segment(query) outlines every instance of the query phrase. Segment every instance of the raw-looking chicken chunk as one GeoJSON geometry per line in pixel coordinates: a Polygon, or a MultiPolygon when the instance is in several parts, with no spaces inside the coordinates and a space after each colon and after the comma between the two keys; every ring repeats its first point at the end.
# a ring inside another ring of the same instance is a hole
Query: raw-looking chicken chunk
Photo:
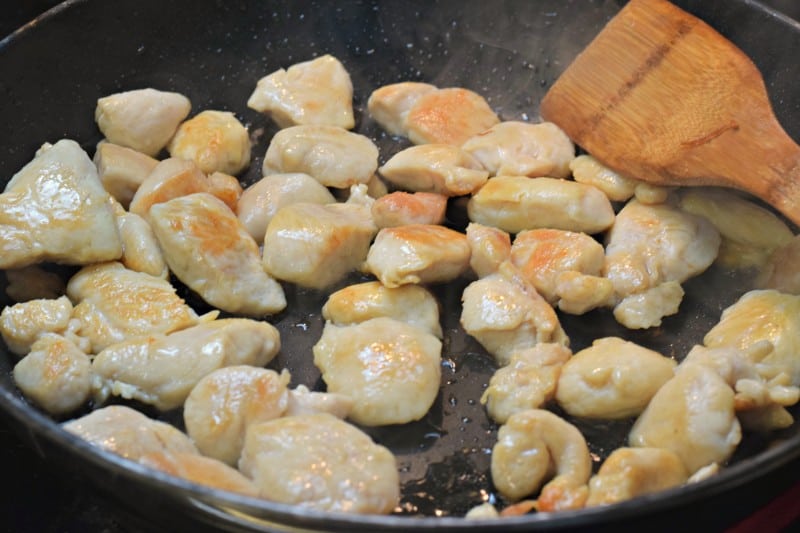
{"type": "Polygon", "coordinates": [[[774,250],[762,267],[755,281],[755,287],[759,289],[773,289],[787,294],[800,295],[800,269],[796,268],[800,261],[800,235],[796,235],[784,245],[774,250]]]}
{"type": "Polygon", "coordinates": [[[484,131],[501,121],[482,96],[466,88],[454,87],[438,89],[424,94],[417,99],[406,115],[405,128],[409,139],[415,144],[441,143],[459,146],[471,137],[484,131]]]}
{"type": "Polygon", "coordinates": [[[441,338],[443,334],[439,319],[439,304],[431,292],[423,286],[411,284],[393,288],[386,287],[376,280],[347,286],[331,294],[322,308],[322,317],[336,325],[349,325],[359,323],[376,317],[388,317],[410,324],[441,338]]]}
{"type": "Polygon", "coordinates": [[[128,147],[150,156],[156,156],[167,144],[174,134],[181,122],[189,115],[191,104],[188,98],[178,93],[157,90],[152,88],[145,88],[112,94],[98,99],[95,111],[95,120],[101,132],[112,143],[128,147]]]}
{"type": "Polygon", "coordinates": [[[542,407],[554,397],[563,364],[568,361],[572,354],[570,349],[560,344],[550,343],[540,343],[531,348],[513,354],[508,364],[498,369],[491,378],[489,383],[480,400],[485,406],[490,417],[499,424],[504,424],[513,413],[542,407]]]}
{"type": "Polygon", "coordinates": [[[474,157],[456,146],[438,143],[406,148],[397,153],[378,169],[381,176],[389,182],[402,189],[418,192],[430,192],[450,196],[460,196],[469,194],[477,190],[486,183],[489,174],[474,157]]]}
{"type": "Polygon", "coordinates": [[[596,474],[589,480],[589,494],[586,506],[606,505],[628,500],[636,497],[661,491],[684,484],[688,479],[688,473],[680,459],[673,451],[660,448],[634,448],[622,447],[613,451],[605,460],[596,474]]]}
{"type": "Polygon", "coordinates": [[[251,146],[248,131],[232,112],[213,110],[205,110],[181,124],[167,145],[167,149],[171,156],[193,161],[205,174],[220,172],[236,176],[250,164],[251,146]]]}
{"type": "Polygon", "coordinates": [[[594,340],[591,346],[577,352],[562,366],[555,397],[560,406],[570,415],[586,418],[619,419],[637,416],[643,411],[657,391],[673,376],[677,362],[654,351],[617,337],[607,337],[594,340]]]}
{"type": "Polygon", "coordinates": [[[413,224],[440,224],[444,223],[447,204],[447,196],[435,193],[421,192],[409,193],[402,191],[396,191],[377,198],[371,208],[371,213],[377,228],[392,227],[413,224]]]}
{"type": "Polygon", "coordinates": [[[369,436],[356,427],[334,416],[323,413],[283,417],[251,425],[247,431],[239,470],[255,482],[261,497],[269,500],[326,511],[366,514],[388,514],[396,507],[400,497],[400,485],[396,459],[390,450],[373,442],[369,436]]]}
{"type": "Polygon", "coordinates": [[[575,156],[575,146],[566,134],[555,124],[547,122],[535,124],[518,121],[504,121],[468,139],[460,148],[476,158],[491,175],[509,175],[535,177],[545,176],[555,178],[567,178],[570,174],[569,163],[575,156]]]}
{"type": "Polygon", "coordinates": [[[553,309],[520,274],[512,265],[507,262],[502,264],[497,272],[470,283],[465,289],[462,296],[463,305],[460,321],[466,332],[477,340],[495,359],[500,366],[508,364],[515,353],[532,348],[540,343],[555,343],[568,346],[569,340],[560,323],[558,317],[553,309]]]}
{"type": "Polygon", "coordinates": [[[470,266],[473,272],[480,278],[496,272],[501,264],[510,258],[511,248],[511,239],[508,233],[497,228],[476,223],[470,221],[465,230],[470,250],[470,266]]]}
{"type": "Polygon", "coordinates": [[[5,288],[5,292],[13,302],[24,302],[36,299],[56,299],[65,293],[66,288],[64,279],[58,273],[50,271],[37,264],[32,264],[21,268],[5,270],[4,273],[8,284],[5,288]]]}
{"type": "Polygon", "coordinates": [[[185,479],[201,485],[254,497],[258,497],[258,491],[253,482],[234,468],[218,460],[194,453],[180,452],[155,451],[139,457],[139,463],[177,477],[185,479]]]}
{"type": "Polygon", "coordinates": [[[200,319],[193,309],[187,305],[183,299],[176,294],[176,289],[165,279],[127,269],[116,261],[84,267],[69,280],[66,293],[75,305],[71,316],[81,324],[77,333],[91,342],[91,353],[96,353],[113,344],[144,335],[177,331],[197,324],[200,319]]]}
{"type": "Polygon", "coordinates": [[[98,378],[94,386],[96,399],[103,401],[112,394],[154,405],[159,410],[168,410],[181,406],[197,383],[208,374],[220,368],[238,365],[264,366],[272,360],[280,349],[280,339],[278,330],[269,323],[241,318],[230,318],[207,322],[167,335],[159,334],[136,338],[112,345],[99,353],[93,361],[93,369],[98,378]]]}
{"type": "Polygon", "coordinates": [[[103,186],[123,207],[127,209],[133,197],[140,186],[159,162],[154,158],[130,148],[103,141],[98,144],[93,160],[98,170],[98,175],[103,186]]]}
{"type": "Polygon", "coordinates": [[[294,388],[289,390],[288,403],[284,416],[292,416],[310,414],[327,413],[341,419],[347,418],[352,410],[354,402],[352,398],[344,394],[338,393],[312,391],[302,384],[294,388]]]}
{"type": "Polygon", "coordinates": [[[275,134],[271,140],[263,161],[262,172],[264,176],[275,173],[305,173],[316,179],[324,186],[338,188],[348,188],[352,185],[369,183],[378,167],[378,148],[368,137],[348,131],[340,127],[321,125],[300,125],[284,129],[275,134]]]}
{"type": "Polygon", "coordinates": [[[76,327],[71,322],[73,307],[71,302],[66,295],[55,299],[35,299],[5,307],[0,314],[0,333],[5,344],[12,353],[21,356],[29,353],[34,342],[42,335],[48,333],[64,334],[68,329],[76,327]]]}
{"type": "Polygon", "coordinates": [[[665,203],[674,187],[664,187],[655,185],[639,180],[623,176],[605,166],[590,155],[583,154],[578,156],[569,163],[569,167],[576,182],[591,185],[601,190],[613,201],[626,201],[635,196],[640,202],[647,204],[665,203]]]}
{"type": "Polygon", "coordinates": [[[402,424],[421,419],[429,411],[439,391],[441,372],[441,341],[426,331],[401,321],[386,317],[378,317],[351,326],[337,326],[327,321],[320,339],[313,347],[314,363],[320,370],[329,392],[347,395],[354,400],[349,417],[358,424],[373,426],[402,424]]]}
{"type": "Polygon", "coordinates": [[[602,276],[605,264],[605,253],[602,245],[588,234],[554,229],[535,229],[521,231],[516,236],[510,250],[510,260],[545,299],[565,311],[580,314],[597,307],[608,305],[613,295],[613,287],[610,281],[602,276]]]}
{"type": "Polygon", "coordinates": [[[124,211],[121,206],[117,204],[116,220],[122,244],[123,252],[119,260],[128,269],[166,279],[170,273],[159,243],[149,223],[143,218],[137,214],[124,211]]]}
{"type": "Polygon", "coordinates": [[[300,202],[320,204],[334,203],[336,199],[326,187],[309,175],[301,173],[280,173],[266,176],[244,190],[238,201],[236,212],[239,219],[257,243],[263,243],[267,226],[276,213],[284,206],[300,202]]]}
{"type": "Polygon", "coordinates": [[[301,202],[285,206],[277,211],[267,228],[264,240],[262,260],[265,269],[275,278],[291,282],[304,287],[325,288],[341,280],[349,273],[359,268],[367,256],[370,244],[377,231],[367,207],[343,203],[321,205],[301,202]]]}
{"type": "Polygon", "coordinates": [[[417,82],[400,82],[382,86],[372,92],[367,100],[367,108],[370,115],[382,128],[392,135],[403,136],[409,136],[406,127],[406,119],[410,110],[422,96],[437,90],[436,86],[427,83],[417,82]]]}
{"type": "Polygon", "coordinates": [[[248,425],[282,416],[288,406],[289,393],[287,387],[291,375],[285,371],[280,374],[273,370],[247,365],[236,365],[215,370],[204,377],[193,387],[184,404],[183,417],[187,433],[203,455],[211,457],[235,467],[240,455],[248,425]]]}
{"type": "Polygon", "coordinates": [[[92,444],[98,446],[125,458],[137,461],[148,454],[161,452],[198,454],[198,451],[188,436],[170,424],[152,419],[132,408],[120,405],[110,405],[96,410],[86,415],[66,422],[62,424],[63,429],[80,437],[92,444]]]}
{"type": "Polygon", "coordinates": [[[45,261],[80,265],[120,258],[122,246],[115,222],[111,197],[104,189],[98,177],[96,168],[87,154],[75,141],[64,139],[52,145],[44,145],[37,153],[34,159],[12,176],[0,198],[0,269],[17,268],[45,261]]]}
{"type": "Polygon", "coordinates": [[[518,233],[526,229],[549,228],[594,234],[604,231],[614,223],[614,210],[608,198],[597,188],[572,181],[545,177],[533,178],[522,176],[498,176],[488,180],[485,185],[470,198],[467,208],[470,221],[499,228],[510,233],[518,233]]]}
{"type": "Polygon", "coordinates": [[[207,193],[196,193],[154,205],[150,212],[151,225],[164,253],[165,259],[173,274],[210,304],[222,310],[252,316],[262,316],[276,313],[286,308],[286,299],[281,285],[266,272],[262,264],[259,247],[232,211],[222,201],[207,193]]]}
{"type": "Polygon", "coordinates": [[[411,283],[424,284],[445,282],[454,280],[469,268],[470,249],[465,234],[439,225],[415,224],[381,229],[369,249],[364,268],[372,273],[386,286],[391,288],[411,283]]]}
{"type": "Polygon", "coordinates": [[[15,382],[24,395],[31,399],[49,413],[55,415],[67,414],[87,403],[91,396],[92,374],[90,358],[70,340],[57,334],[48,333],[40,336],[32,346],[30,352],[14,366],[13,373],[15,382]]]}
{"type": "Polygon", "coordinates": [[[536,493],[541,488],[536,507],[541,512],[583,508],[588,495],[588,484],[592,471],[592,460],[584,437],[576,427],[548,410],[530,409],[513,414],[499,429],[497,442],[493,448],[491,462],[491,474],[494,485],[503,496],[514,501],[536,493]]]}
{"type": "Polygon", "coordinates": [[[331,55],[324,55],[315,59],[294,64],[287,69],[279,69],[260,79],[246,104],[250,108],[269,115],[281,129],[295,125],[314,124],[330,125],[348,129],[354,128],[353,101],[353,88],[350,76],[340,61],[331,55]]]}

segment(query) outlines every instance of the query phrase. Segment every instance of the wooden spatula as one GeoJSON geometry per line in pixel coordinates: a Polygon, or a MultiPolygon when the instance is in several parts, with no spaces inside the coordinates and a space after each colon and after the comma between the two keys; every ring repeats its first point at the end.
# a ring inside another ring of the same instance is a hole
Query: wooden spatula
{"type": "Polygon", "coordinates": [[[623,174],[656,184],[671,185],[714,185],[732,187],[749,192],[775,207],[795,223],[800,225],[800,148],[784,131],[774,116],[762,77],[757,68],[743,52],[705,23],[665,0],[631,0],[608,24],[557,80],[541,102],[540,112],[543,119],[557,124],[579,145],[609,167],[623,174]]]}

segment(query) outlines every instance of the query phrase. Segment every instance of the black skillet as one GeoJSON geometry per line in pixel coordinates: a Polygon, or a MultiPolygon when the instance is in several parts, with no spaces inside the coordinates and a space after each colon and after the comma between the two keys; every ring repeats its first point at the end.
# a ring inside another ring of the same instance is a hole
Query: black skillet
{"type": "MultiPolygon", "coordinates": [[[[442,86],[464,86],[484,95],[503,120],[538,120],[538,102],[550,84],[624,2],[610,0],[311,2],[92,0],[66,2],[0,43],[0,175],[5,181],[32,157],[39,145],[65,137],[79,141],[90,154],[100,137],[92,118],[97,97],[119,91],[147,86],[181,92],[191,99],[194,111],[218,109],[234,111],[254,132],[253,164],[241,178],[244,186],[258,180],[261,158],[276,127],[244,105],[258,78],[274,70],[328,52],[343,61],[355,84],[356,130],[376,140],[383,160],[406,144],[385,135],[365,113],[366,97],[378,85],[416,79],[442,86]]],[[[609,528],[639,523],[655,530],[683,523],[683,512],[693,511],[695,526],[713,522],[707,511],[784,469],[796,466],[800,451],[800,423],[770,435],[747,435],[724,472],[702,483],[609,507],[550,515],[527,515],[495,524],[468,522],[460,516],[486,499],[504,504],[493,492],[488,474],[489,454],[496,432],[477,400],[494,369],[487,354],[458,327],[460,284],[434,288],[442,303],[445,337],[442,391],[428,417],[408,426],[367,430],[375,440],[390,447],[398,457],[403,485],[402,503],[395,516],[377,517],[330,515],[216,492],[165,476],[100,451],[61,431],[56,422],[26,402],[15,388],[10,373],[16,359],[3,348],[0,357],[0,406],[20,435],[46,459],[73,467],[140,521],[241,530],[304,528],[347,531],[429,529],[466,530],[503,530],[609,528]]],[[[776,114],[790,135],[800,140],[800,103],[795,52],[800,49],[800,25],[750,0],[684,0],[676,3],[709,22],[751,56],[763,72],[776,114]]],[[[749,288],[750,273],[734,273],[715,268],[686,284],[687,295],[679,315],[667,319],[662,327],[644,332],[624,332],[605,311],[580,318],[561,316],[575,351],[602,335],[620,335],[680,359],[719,318],[719,313],[749,288]]],[[[294,383],[322,387],[318,372],[310,362],[310,350],[322,331],[319,310],[327,294],[287,287],[290,310],[270,319],[282,332],[283,350],[272,366],[290,368],[294,383]]],[[[609,424],[573,420],[585,433],[598,463],[623,441],[631,421],[609,424]]],[[[147,412],[180,425],[180,412],[162,414],[147,412]]],[[[185,297],[201,311],[204,304],[187,291],[185,297]]],[[[450,212],[452,225],[463,223],[457,211],[450,212]]]]}

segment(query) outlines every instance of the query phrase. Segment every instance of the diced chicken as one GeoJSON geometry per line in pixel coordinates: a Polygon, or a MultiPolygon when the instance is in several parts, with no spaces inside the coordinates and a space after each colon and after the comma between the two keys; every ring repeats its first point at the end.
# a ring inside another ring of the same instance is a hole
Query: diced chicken
{"type": "Polygon", "coordinates": [[[244,170],[250,164],[251,146],[248,131],[232,112],[213,110],[205,110],[181,124],[167,145],[167,149],[171,156],[193,161],[201,171],[207,174],[218,172],[235,175],[244,170]]]}
{"type": "Polygon", "coordinates": [[[73,308],[72,303],[65,295],[55,299],[36,299],[5,307],[0,315],[0,333],[4,342],[10,351],[16,355],[23,356],[30,352],[32,346],[41,335],[48,333],[54,333],[63,334],[69,329],[73,308]]]}
{"type": "Polygon", "coordinates": [[[510,258],[511,248],[511,241],[510,236],[507,232],[493,227],[471,222],[466,226],[466,236],[471,250],[470,259],[470,266],[475,274],[480,278],[496,272],[501,264],[510,258]]]}
{"type": "Polygon", "coordinates": [[[411,193],[396,191],[377,198],[371,208],[371,213],[377,228],[392,227],[413,224],[440,224],[444,223],[447,204],[447,197],[441,194],[421,192],[411,193]]]}
{"type": "Polygon", "coordinates": [[[372,92],[369,97],[367,104],[368,111],[372,118],[384,129],[392,135],[403,136],[409,136],[406,127],[406,119],[410,110],[422,96],[437,90],[436,86],[420,82],[400,82],[382,86],[372,92]]]}
{"type": "Polygon", "coordinates": [[[408,137],[414,144],[441,143],[459,146],[471,137],[484,131],[500,122],[497,116],[482,96],[468,89],[455,87],[438,89],[424,94],[418,98],[408,112],[405,122],[405,127],[408,137]]]}
{"type": "Polygon", "coordinates": [[[419,192],[430,192],[450,196],[459,196],[472,193],[485,184],[489,174],[476,159],[456,146],[438,143],[413,146],[400,151],[389,159],[379,170],[380,175],[391,183],[402,189],[419,192]]]}
{"type": "Polygon", "coordinates": [[[158,241],[149,223],[142,217],[134,213],[127,212],[117,203],[116,220],[122,242],[123,253],[119,261],[128,269],[166,279],[169,271],[158,241]]]}
{"type": "Polygon", "coordinates": [[[123,207],[127,209],[135,193],[147,177],[154,169],[158,163],[156,159],[133,149],[108,142],[100,142],[97,147],[93,160],[97,168],[99,177],[103,186],[123,207]]]}
{"type": "Polygon", "coordinates": [[[234,468],[220,461],[194,453],[157,451],[146,454],[139,458],[139,462],[144,465],[181,478],[206,486],[254,497],[258,496],[258,491],[253,482],[234,468]]]}
{"type": "Polygon", "coordinates": [[[295,388],[289,390],[289,400],[285,416],[292,416],[310,414],[327,413],[341,419],[347,418],[352,410],[354,403],[352,397],[339,393],[310,391],[305,385],[300,385],[295,388]]]}

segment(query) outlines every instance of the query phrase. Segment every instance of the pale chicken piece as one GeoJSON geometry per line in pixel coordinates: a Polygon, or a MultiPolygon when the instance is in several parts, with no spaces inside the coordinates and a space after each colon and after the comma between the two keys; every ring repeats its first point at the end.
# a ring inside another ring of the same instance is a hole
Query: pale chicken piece
{"type": "Polygon", "coordinates": [[[363,322],[370,319],[380,317],[388,317],[410,324],[430,333],[441,339],[443,335],[439,317],[439,304],[431,292],[424,287],[411,284],[393,288],[387,287],[377,281],[370,281],[348,286],[331,294],[322,308],[322,317],[336,325],[349,325],[363,322]]]}
{"type": "Polygon", "coordinates": [[[614,307],[613,314],[616,320],[621,324],[630,329],[644,329],[660,326],[664,317],[677,314],[685,292],[680,284],[675,281],[668,281],[625,297],[614,307]]]}
{"type": "Polygon", "coordinates": [[[374,443],[368,435],[356,427],[334,416],[324,413],[284,417],[252,425],[247,432],[239,470],[254,481],[262,498],[283,503],[324,511],[364,514],[388,514],[396,507],[400,497],[400,486],[397,461],[392,452],[383,446],[374,443]]]}
{"type": "Polygon", "coordinates": [[[470,249],[465,234],[439,225],[415,224],[381,229],[369,249],[364,268],[372,273],[387,287],[392,288],[411,283],[423,284],[447,282],[455,279],[469,269],[470,249]]]}
{"type": "Polygon", "coordinates": [[[201,171],[207,174],[218,172],[234,175],[244,170],[250,164],[251,146],[248,130],[232,112],[215,110],[204,110],[193,117],[181,123],[167,145],[170,156],[193,161],[201,171]]]}
{"type": "Polygon", "coordinates": [[[208,175],[208,183],[209,185],[208,192],[220,199],[235,212],[238,206],[243,190],[242,186],[237,177],[219,171],[215,171],[208,175]]]}
{"type": "Polygon", "coordinates": [[[321,205],[303,202],[283,206],[272,218],[265,234],[262,259],[264,267],[275,278],[294,283],[301,286],[321,289],[340,281],[349,273],[358,269],[366,258],[370,244],[377,231],[367,207],[342,203],[321,205]]]}
{"type": "Polygon", "coordinates": [[[490,174],[482,167],[479,161],[457,146],[440,143],[433,143],[419,146],[413,146],[402,150],[395,154],[383,165],[378,169],[381,176],[389,182],[402,189],[417,192],[428,192],[450,196],[460,196],[473,193],[485,184],[490,174]]]}
{"type": "Polygon", "coordinates": [[[505,423],[512,414],[525,410],[540,408],[553,399],[563,364],[568,361],[572,354],[570,349],[560,344],[550,343],[541,343],[530,348],[517,352],[512,355],[508,364],[496,370],[480,400],[485,406],[490,417],[499,424],[505,423]]]}
{"type": "Polygon", "coordinates": [[[41,335],[48,333],[64,333],[69,329],[73,310],[72,304],[67,296],[62,296],[56,299],[35,299],[5,307],[0,314],[0,333],[4,342],[10,351],[16,355],[23,356],[30,352],[32,346],[41,335]]]}
{"type": "Polygon", "coordinates": [[[268,224],[278,211],[284,206],[300,202],[320,204],[334,203],[336,199],[327,188],[309,175],[301,173],[279,173],[266,176],[244,190],[238,201],[236,211],[239,219],[257,243],[263,243],[268,224]]]}
{"type": "Polygon", "coordinates": [[[465,289],[462,296],[462,312],[460,320],[465,332],[475,338],[495,359],[500,366],[508,364],[515,353],[532,348],[540,343],[555,343],[568,346],[569,340],[561,326],[558,317],[553,309],[520,274],[509,262],[501,264],[498,272],[491,274],[469,284],[465,289]]]}
{"type": "Polygon", "coordinates": [[[161,452],[198,454],[198,451],[188,436],[170,424],[152,419],[132,408],[120,405],[111,405],[97,409],[86,415],[66,422],[62,424],[63,429],[80,437],[92,444],[101,447],[122,457],[136,461],[149,454],[161,452]]]}
{"type": "Polygon", "coordinates": [[[221,310],[251,316],[271,315],[286,308],[286,299],[282,286],[265,271],[258,246],[235,215],[222,201],[207,193],[196,193],[154,205],[150,211],[151,224],[172,273],[207,302],[221,310]]]}
{"type": "Polygon", "coordinates": [[[626,201],[633,197],[639,180],[634,179],[623,176],[607,167],[590,155],[582,154],[574,158],[569,164],[569,168],[575,181],[584,184],[593,186],[604,192],[611,201],[626,201]]]}
{"type": "Polygon", "coordinates": [[[800,260],[800,235],[796,235],[784,245],[779,247],[772,252],[767,260],[762,266],[754,283],[757,289],[773,289],[787,294],[800,295],[800,269],[795,268],[800,260]]]}
{"type": "Polygon", "coordinates": [[[741,439],[741,426],[736,417],[734,401],[734,391],[715,371],[701,364],[681,364],[674,376],[657,391],[644,411],[637,419],[629,435],[629,445],[634,447],[661,448],[670,450],[677,454],[690,474],[711,463],[724,463],[734,452],[741,439]]]}
{"type": "Polygon", "coordinates": [[[567,135],[555,124],[548,122],[535,124],[519,121],[504,121],[468,139],[460,148],[474,156],[491,175],[509,175],[535,177],[547,176],[554,178],[567,178],[570,174],[569,164],[575,157],[575,146],[567,135]]]}
{"type": "Polygon", "coordinates": [[[39,336],[33,344],[29,353],[14,366],[13,373],[15,382],[23,394],[52,415],[63,415],[71,412],[86,404],[91,396],[92,375],[90,358],[70,340],[57,334],[46,333],[39,336]]]}
{"type": "Polygon", "coordinates": [[[208,374],[220,368],[239,365],[266,366],[280,350],[280,336],[276,328],[269,323],[243,318],[231,318],[209,321],[168,335],[158,334],[135,338],[112,345],[100,352],[93,360],[93,370],[98,377],[94,385],[96,399],[103,401],[112,394],[150,404],[161,410],[168,410],[181,406],[197,383],[208,374]]]}
{"type": "Polygon", "coordinates": [[[154,169],[159,161],[150,156],[130,148],[103,141],[98,144],[93,160],[97,168],[99,177],[103,186],[121,205],[127,209],[136,192],[147,177],[154,169]]]}
{"type": "Polygon", "coordinates": [[[12,176],[0,198],[0,269],[18,268],[46,261],[78,265],[116,259],[122,254],[122,246],[115,222],[110,196],[103,188],[94,165],[86,153],[75,141],[64,139],[52,145],[44,145],[33,160],[12,176]]]}
{"type": "Polygon", "coordinates": [[[347,188],[355,184],[366,184],[371,180],[378,167],[378,147],[367,137],[336,126],[318,125],[298,125],[281,130],[275,134],[271,140],[263,161],[262,172],[264,176],[275,173],[304,173],[311,176],[327,187],[347,188]]]}
{"type": "Polygon", "coordinates": [[[511,239],[508,233],[497,228],[471,222],[467,226],[465,232],[471,252],[470,257],[470,266],[473,272],[480,278],[496,272],[501,264],[510,258],[511,248],[511,239]]]}
{"type": "Polygon", "coordinates": [[[422,95],[416,100],[407,113],[404,125],[409,139],[413,144],[441,143],[459,146],[471,137],[478,134],[499,123],[500,119],[482,96],[468,89],[456,87],[438,89],[422,95]]]}
{"type": "Polygon", "coordinates": [[[367,108],[370,115],[382,128],[392,135],[403,136],[409,136],[406,127],[406,119],[410,110],[422,96],[437,90],[436,86],[427,83],[417,82],[400,82],[382,86],[372,92],[367,100],[367,108]]]}
{"type": "Polygon", "coordinates": [[[214,488],[254,497],[258,497],[258,490],[251,480],[234,468],[218,460],[194,453],[180,452],[155,451],[145,454],[137,461],[146,466],[195,483],[214,488]]]}
{"type": "Polygon", "coordinates": [[[202,319],[176,293],[176,289],[165,279],[127,269],[119,262],[108,262],[82,268],[68,281],[67,294],[74,303],[72,317],[81,323],[77,333],[91,342],[91,353],[96,353],[113,344],[144,335],[159,333],[168,333],[196,325],[202,319]]]}
{"type": "Polygon", "coordinates": [[[659,448],[634,448],[622,447],[613,451],[605,460],[596,474],[589,480],[589,495],[586,503],[587,507],[617,503],[682,485],[688,481],[688,472],[678,456],[670,450],[659,448]]]}
{"type": "Polygon", "coordinates": [[[353,101],[353,86],[349,75],[342,63],[334,57],[326,54],[318,58],[292,65],[287,69],[279,69],[260,79],[247,102],[249,108],[269,115],[281,129],[296,125],[319,124],[335,126],[347,129],[354,128],[353,101]]]}
{"type": "Polygon", "coordinates": [[[735,268],[760,267],[764,265],[772,252],[790,242],[793,237],[791,229],[776,214],[738,193],[727,189],[708,187],[693,187],[680,191],[680,207],[685,211],[706,218],[714,225],[721,235],[721,242],[718,259],[725,266],[735,268]]]}
{"type": "Polygon", "coordinates": [[[338,326],[326,321],[321,338],[313,347],[314,363],[320,370],[329,392],[347,395],[353,399],[353,406],[348,416],[356,423],[368,426],[377,426],[406,423],[419,420],[429,411],[439,391],[441,372],[441,341],[426,331],[392,318],[378,317],[354,325],[338,326]]]}
{"type": "Polygon", "coordinates": [[[568,414],[584,418],[607,419],[621,419],[639,415],[662,386],[673,377],[676,361],[659,353],[618,337],[604,337],[593,341],[591,346],[577,352],[562,366],[555,397],[557,402],[568,414]]]}
{"type": "Polygon", "coordinates": [[[289,395],[287,386],[291,377],[287,371],[279,373],[273,370],[247,365],[235,365],[215,370],[205,376],[193,387],[184,404],[183,419],[187,433],[203,455],[213,458],[235,467],[240,455],[248,425],[282,416],[288,407],[289,395]]]}
{"type": "Polygon", "coordinates": [[[614,210],[608,198],[597,188],[572,181],[545,177],[531,178],[523,176],[497,176],[488,180],[469,200],[467,210],[470,221],[496,227],[510,233],[518,233],[527,229],[548,228],[593,234],[605,231],[614,223],[614,210]]]}
{"type": "Polygon", "coordinates": [[[717,463],[712,463],[699,469],[688,478],[687,484],[696,483],[711,478],[719,473],[721,469],[720,465],[717,463]]]}
{"type": "Polygon", "coordinates": [[[367,193],[372,199],[377,199],[389,193],[388,187],[382,178],[376,173],[370,179],[366,184],[367,189],[367,193]]]}
{"type": "Polygon", "coordinates": [[[6,294],[15,302],[23,302],[38,299],[55,299],[64,294],[66,289],[65,282],[61,275],[47,270],[40,265],[35,264],[20,268],[5,270],[4,274],[8,283],[5,289],[6,294]]]}
{"type": "Polygon", "coordinates": [[[112,94],[98,99],[95,111],[95,120],[100,130],[110,142],[136,150],[150,156],[155,156],[165,147],[176,131],[180,123],[188,116],[191,109],[191,103],[184,95],[174,92],[162,91],[151,88],[144,88],[112,94]]]}
{"type": "Polygon", "coordinates": [[[139,215],[125,211],[119,203],[115,207],[117,225],[122,242],[123,253],[119,260],[127,269],[166,279],[170,273],[159,243],[149,223],[139,215]]]}
{"type": "Polygon", "coordinates": [[[440,224],[444,223],[447,204],[447,196],[435,193],[420,192],[410,193],[402,191],[396,191],[377,198],[371,208],[371,213],[377,227],[382,228],[413,224],[440,224]]]}
{"type": "Polygon", "coordinates": [[[352,398],[344,394],[338,393],[312,391],[302,384],[289,391],[288,404],[284,416],[292,416],[308,414],[326,413],[341,419],[347,418],[352,410],[354,402],[352,398]]]}
{"type": "Polygon", "coordinates": [[[557,305],[560,310],[570,314],[581,315],[593,309],[606,306],[613,300],[614,294],[613,286],[609,280],[603,277],[588,275],[575,271],[568,271],[557,274],[555,292],[560,296],[557,305]]]}

